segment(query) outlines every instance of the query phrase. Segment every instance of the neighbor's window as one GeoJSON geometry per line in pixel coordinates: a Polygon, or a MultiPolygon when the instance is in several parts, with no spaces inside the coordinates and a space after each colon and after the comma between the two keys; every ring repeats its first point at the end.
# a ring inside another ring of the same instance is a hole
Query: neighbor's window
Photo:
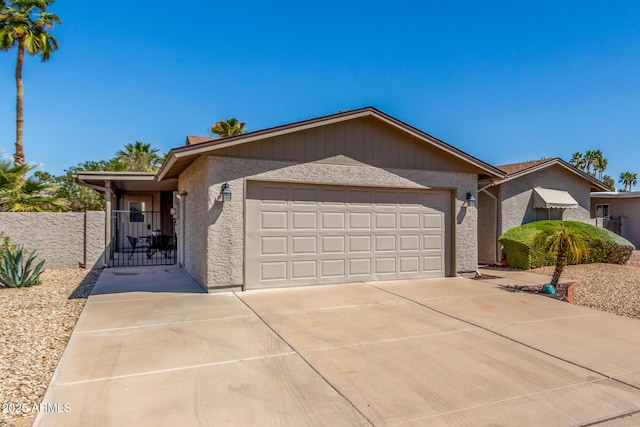
{"type": "Polygon", "coordinates": [[[546,208],[535,208],[535,221],[548,220],[563,220],[563,209],[555,208],[548,209],[546,208]]]}
{"type": "Polygon", "coordinates": [[[130,201],[129,204],[129,222],[144,222],[144,215],[145,203],[137,201],[130,201]]]}
{"type": "Polygon", "coordinates": [[[602,218],[609,217],[609,205],[607,204],[597,204],[596,207],[596,217],[598,218],[602,218]]]}

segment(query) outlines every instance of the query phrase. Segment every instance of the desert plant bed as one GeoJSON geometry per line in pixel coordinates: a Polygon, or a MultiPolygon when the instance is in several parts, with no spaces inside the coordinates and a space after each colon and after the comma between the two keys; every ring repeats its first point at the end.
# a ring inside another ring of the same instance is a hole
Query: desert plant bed
{"type": "MultiPolygon", "coordinates": [[[[45,270],[40,277],[42,283],[33,287],[0,289],[0,332],[0,402],[24,405],[28,408],[41,403],[50,380],[83,308],[87,297],[100,274],[100,270],[67,269],[69,270],[45,270]]],[[[0,411],[0,426],[27,426],[32,424],[36,413],[31,411],[10,413],[0,411]]]]}

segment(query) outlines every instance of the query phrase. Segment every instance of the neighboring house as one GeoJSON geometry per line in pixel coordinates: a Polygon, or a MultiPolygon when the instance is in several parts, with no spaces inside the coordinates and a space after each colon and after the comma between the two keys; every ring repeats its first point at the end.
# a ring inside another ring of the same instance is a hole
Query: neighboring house
{"type": "Polygon", "coordinates": [[[591,193],[591,217],[595,219],[597,225],[604,227],[620,235],[628,240],[638,248],[640,247],[640,192],[597,192],[591,193]]]}
{"type": "Polygon", "coordinates": [[[498,240],[499,236],[512,228],[534,221],[548,219],[557,219],[590,222],[590,192],[607,191],[608,187],[598,180],[559,158],[550,158],[541,160],[498,166],[507,176],[503,179],[491,181],[487,180],[479,182],[478,199],[478,250],[480,263],[494,263],[502,261],[502,253],[498,240]]]}
{"type": "MultiPolygon", "coordinates": [[[[172,149],[160,171],[148,183],[159,197],[158,210],[167,212],[168,204],[163,206],[163,192],[173,190],[171,215],[176,219],[175,241],[178,262],[206,289],[242,289],[448,276],[476,272],[478,262],[477,211],[472,202],[477,196],[478,183],[504,178],[505,174],[494,167],[374,108],[369,107],[226,138],[189,137],[186,146],[172,149]]],[[[120,183],[118,206],[125,216],[124,221],[141,219],[137,213],[132,216],[131,203],[140,208],[127,189],[127,180],[118,181],[117,174],[92,174],[93,182],[82,172],[77,179],[94,185],[97,190],[110,192],[120,183]]],[[[109,241],[125,240],[112,229],[109,241]]],[[[157,226],[151,223],[144,228],[151,231],[157,226]]],[[[146,194],[136,188],[137,198],[146,194]]]]}

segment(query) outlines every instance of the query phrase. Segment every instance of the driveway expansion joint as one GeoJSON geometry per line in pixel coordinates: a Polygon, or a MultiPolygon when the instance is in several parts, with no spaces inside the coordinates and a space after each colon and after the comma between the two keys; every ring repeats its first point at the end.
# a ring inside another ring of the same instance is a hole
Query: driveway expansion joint
{"type": "Polygon", "coordinates": [[[546,351],[501,333],[490,328],[450,314],[430,306],[424,303],[399,294],[393,292],[387,289],[381,288],[370,283],[367,283],[367,285],[379,290],[380,290],[412,302],[440,314],[465,323],[488,332],[502,338],[523,346],[560,361],[588,371],[607,379],[640,391],[640,386],[629,383],[618,379],[594,369],[546,351]]]}

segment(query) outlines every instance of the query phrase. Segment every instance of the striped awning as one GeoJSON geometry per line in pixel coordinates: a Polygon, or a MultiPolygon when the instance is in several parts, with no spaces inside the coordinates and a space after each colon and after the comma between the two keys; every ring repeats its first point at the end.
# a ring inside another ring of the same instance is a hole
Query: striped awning
{"type": "Polygon", "coordinates": [[[580,207],[578,203],[567,191],[549,189],[538,187],[534,188],[534,208],[543,208],[572,209],[580,207]]]}

